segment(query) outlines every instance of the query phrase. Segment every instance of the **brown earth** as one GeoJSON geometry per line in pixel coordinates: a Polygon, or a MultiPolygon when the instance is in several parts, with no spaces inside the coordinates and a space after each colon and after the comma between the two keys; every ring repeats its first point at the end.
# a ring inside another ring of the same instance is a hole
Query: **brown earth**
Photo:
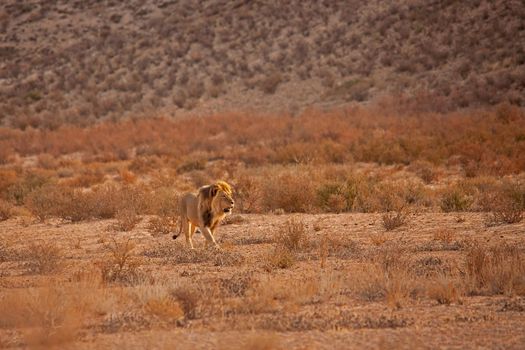
{"type": "Polygon", "coordinates": [[[217,232],[223,249],[219,252],[204,252],[203,237],[197,234],[197,250],[193,254],[168,235],[153,235],[147,228],[148,216],[130,232],[113,232],[114,219],[72,224],[56,220],[37,222],[17,217],[0,223],[2,242],[0,253],[0,302],[4,308],[9,297],[16,296],[10,308],[37,321],[15,320],[5,308],[0,314],[0,346],[6,349],[40,345],[82,349],[123,348],[250,348],[255,349],[378,348],[495,348],[520,349],[525,346],[525,300],[516,290],[502,293],[473,293],[464,289],[467,284],[466,255],[473,246],[487,247],[506,243],[521,250],[525,248],[525,223],[487,227],[482,213],[428,213],[412,214],[406,226],[386,232],[381,223],[381,214],[350,214],[236,215],[217,232]],[[268,262],[273,250],[275,234],[289,223],[290,219],[303,223],[309,245],[298,252],[296,263],[287,268],[268,267],[268,262]],[[111,260],[113,246],[127,241],[132,242],[131,259],[136,259],[136,264],[122,280],[100,281],[102,262],[111,260]],[[406,260],[408,275],[398,274],[386,283],[386,296],[381,287],[359,285],[375,274],[380,281],[384,272],[378,271],[376,262],[389,256],[389,252],[400,253],[392,262],[406,260]],[[58,268],[46,273],[32,271],[34,256],[23,253],[34,244],[56,244],[60,251],[58,268]],[[447,305],[432,297],[432,284],[440,276],[454,276],[448,281],[457,284],[458,292],[447,305]],[[163,313],[150,306],[170,295],[178,295],[178,303],[194,300],[197,305],[193,312],[163,313]],[[28,294],[36,302],[30,310],[20,307],[28,294]],[[53,322],[39,316],[43,309],[56,316],[53,322]],[[322,244],[327,238],[331,247],[324,260],[322,244]],[[55,303],[45,290],[65,296],[55,303]],[[186,287],[192,296],[181,297],[180,290],[186,287]],[[74,335],[58,337],[65,329],[74,335]],[[439,236],[437,232],[449,232],[447,237],[439,236]],[[402,285],[393,289],[391,283],[402,285]]]}

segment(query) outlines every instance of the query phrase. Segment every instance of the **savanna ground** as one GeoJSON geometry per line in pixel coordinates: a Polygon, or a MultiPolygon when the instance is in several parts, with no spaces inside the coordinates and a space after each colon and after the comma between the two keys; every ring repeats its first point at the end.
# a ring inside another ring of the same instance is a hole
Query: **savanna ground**
{"type": "Polygon", "coordinates": [[[100,123],[86,128],[64,125],[55,130],[0,129],[0,346],[6,348],[34,347],[85,348],[366,348],[523,348],[525,344],[525,224],[522,219],[525,202],[525,115],[521,109],[504,104],[490,109],[434,114],[409,113],[394,102],[388,106],[353,107],[330,112],[308,111],[298,116],[217,115],[204,118],[130,120],[100,123]],[[235,186],[236,209],[217,231],[221,250],[204,249],[204,237],[197,235],[197,250],[187,250],[183,239],[173,240],[170,232],[178,230],[177,201],[179,194],[220,178],[235,186]]]}

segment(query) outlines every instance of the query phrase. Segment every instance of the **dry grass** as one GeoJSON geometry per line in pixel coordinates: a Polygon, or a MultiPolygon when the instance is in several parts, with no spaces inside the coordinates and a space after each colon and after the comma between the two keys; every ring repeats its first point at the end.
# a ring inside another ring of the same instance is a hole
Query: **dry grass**
{"type": "Polygon", "coordinates": [[[492,295],[494,294],[525,295],[525,253],[517,247],[506,244],[501,244],[490,247],[477,244],[468,250],[465,259],[466,270],[468,281],[467,289],[469,293],[473,294],[492,295]]]}
{"type": "Polygon", "coordinates": [[[141,263],[142,263],[140,259],[133,255],[133,251],[136,245],[129,239],[118,242],[118,241],[112,238],[112,242],[106,247],[110,252],[106,259],[101,261],[97,264],[101,274],[102,280],[106,283],[116,282],[128,285],[132,285],[140,282],[142,276],[139,270],[141,263]]]}
{"type": "Polygon", "coordinates": [[[56,243],[51,242],[39,241],[40,242],[31,243],[24,255],[27,262],[27,267],[31,273],[42,274],[49,274],[58,272],[62,266],[63,251],[56,243]]]}
{"type": "Polygon", "coordinates": [[[461,283],[447,276],[440,276],[434,280],[426,287],[427,293],[429,298],[435,300],[440,304],[450,305],[452,303],[461,303],[461,298],[463,294],[463,287],[461,283]]]}
{"type": "Polygon", "coordinates": [[[383,227],[388,231],[390,231],[402,226],[406,225],[409,217],[409,214],[405,211],[407,210],[400,209],[402,210],[388,212],[382,215],[382,218],[381,216],[383,227]]]}
{"type": "Polygon", "coordinates": [[[32,347],[61,347],[75,340],[82,325],[81,323],[86,313],[82,299],[82,295],[64,286],[51,286],[40,288],[30,289],[22,292],[10,293],[0,300],[2,312],[0,316],[0,323],[5,327],[17,327],[21,329],[26,345],[32,347]]]}

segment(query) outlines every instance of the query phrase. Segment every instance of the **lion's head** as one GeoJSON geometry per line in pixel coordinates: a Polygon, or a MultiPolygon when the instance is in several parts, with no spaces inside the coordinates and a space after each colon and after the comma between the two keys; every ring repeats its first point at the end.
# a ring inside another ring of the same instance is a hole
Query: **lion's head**
{"type": "Polygon", "coordinates": [[[211,205],[212,211],[217,214],[221,214],[222,213],[227,214],[231,214],[232,210],[234,206],[234,201],[232,197],[233,194],[231,186],[227,183],[223,181],[219,181],[212,185],[211,186],[211,194],[212,198],[211,205]]]}
{"type": "Polygon", "coordinates": [[[199,191],[199,200],[200,212],[202,213],[205,225],[209,225],[217,217],[223,216],[231,213],[234,206],[233,193],[230,185],[223,181],[219,181],[214,184],[202,187],[199,191]]]}

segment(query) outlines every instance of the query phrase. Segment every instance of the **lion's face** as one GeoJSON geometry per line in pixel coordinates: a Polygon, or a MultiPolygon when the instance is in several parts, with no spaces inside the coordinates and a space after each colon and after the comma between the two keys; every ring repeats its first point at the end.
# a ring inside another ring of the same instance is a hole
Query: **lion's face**
{"type": "Polygon", "coordinates": [[[217,191],[217,193],[214,199],[213,198],[212,206],[215,212],[218,213],[231,214],[232,211],[234,206],[234,201],[231,195],[225,192],[221,191],[217,191]]]}

